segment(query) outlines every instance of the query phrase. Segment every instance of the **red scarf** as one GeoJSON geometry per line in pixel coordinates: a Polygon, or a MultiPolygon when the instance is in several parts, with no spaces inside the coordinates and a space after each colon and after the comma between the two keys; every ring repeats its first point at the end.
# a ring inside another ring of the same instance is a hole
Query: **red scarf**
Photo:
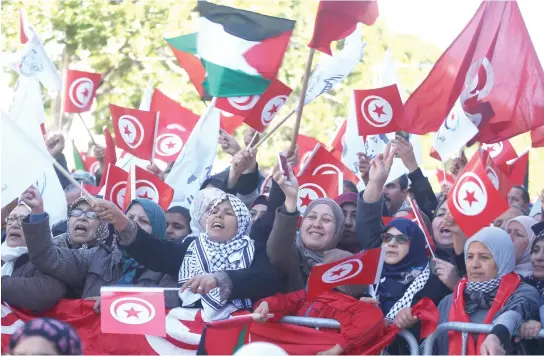
{"type": "MultiPolygon", "coordinates": [[[[514,271],[501,278],[497,293],[494,299],[493,303],[482,324],[490,324],[496,314],[504,305],[506,301],[517,288],[520,283],[520,278],[514,271]]],[[[458,284],[453,298],[448,321],[453,322],[471,322],[469,315],[465,311],[465,307],[464,291],[468,280],[464,278],[458,284]]],[[[449,355],[462,355],[462,337],[461,332],[451,331],[448,333],[449,339],[449,355]]],[[[472,334],[469,334],[468,337],[466,355],[474,355],[478,354],[481,346],[487,334],[479,334],[477,341],[476,343],[472,334]]]]}

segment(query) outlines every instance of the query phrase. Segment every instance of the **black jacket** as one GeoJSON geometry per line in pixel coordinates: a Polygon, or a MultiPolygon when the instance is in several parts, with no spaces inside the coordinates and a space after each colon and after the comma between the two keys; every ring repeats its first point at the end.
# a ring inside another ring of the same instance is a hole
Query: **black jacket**
{"type": "Polygon", "coordinates": [[[411,183],[410,188],[421,211],[425,213],[429,218],[433,217],[437,208],[438,201],[427,178],[423,174],[420,168],[419,168],[412,172],[408,174],[408,179],[409,177],[411,183]]]}

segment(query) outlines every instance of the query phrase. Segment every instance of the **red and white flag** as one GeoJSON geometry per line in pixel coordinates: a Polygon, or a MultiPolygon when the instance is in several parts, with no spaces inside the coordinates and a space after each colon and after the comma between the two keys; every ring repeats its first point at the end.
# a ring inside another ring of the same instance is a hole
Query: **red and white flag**
{"type": "Polygon", "coordinates": [[[452,174],[451,173],[447,173],[443,170],[439,168],[437,168],[436,172],[436,176],[440,186],[442,186],[446,185],[450,187],[454,185],[454,179],[452,174]]]}
{"type": "Polygon", "coordinates": [[[143,111],[135,109],[125,108],[110,104],[110,110],[118,147],[139,158],[145,160],[151,160],[153,151],[153,147],[156,125],[156,112],[143,111]]]}
{"type": "Polygon", "coordinates": [[[183,107],[177,102],[167,96],[156,88],[151,99],[150,112],[160,112],[159,124],[155,146],[156,157],[166,162],[173,161],[177,158],[195,125],[200,117],[191,111],[183,107]]]}
{"type": "Polygon", "coordinates": [[[517,3],[513,1],[483,1],[471,20],[446,51],[442,54],[425,80],[413,93],[405,104],[405,119],[401,123],[403,130],[416,134],[423,134],[436,131],[459,97],[464,111],[480,130],[473,140],[493,144],[544,125],[544,72],[528,33],[517,3]]]}
{"type": "Polygon", "coordinates": [[[334,138],[330,146],[331,148],[331,152],[336,158],[340,160],[342,159],[344,136],[346,132],[347,124],[347,120],[344,120],[341,125],[334,138]]]}
{"type": "Polygon", "coordinates": [[[216,103],[216,108],[238,116],[246,117],[260,99],[260,95],[249,95],[251,96],[229,97],[217,98],[216,103]]]}
{"type": "Polygon", "coordinates": [[[531,131],[531,136],[532,146],[533,148],[544,147],[544,125],[540,127],[536,128],[531,131]]]}
{"type": "Polygon", "coordinates": [[[225,111],[221,111],[220,113],[221,115],[220,128],[226,132],[230,135],[234,135],[236,129],[242,125],[245,119],[241,116],[232,114],[225,111]]]}
{"type": "Polygon", "coordinates": [[[165,211],[167,210],[174,196],[174,191],[172,187],[151,173],[137,166],[132,165],[130,169],[127,179],[124,201],[124,207],[127,208],[132,200],[137,198],[150,200],[158,204],[165,211]]]}
{"type": "Polygon", "coordinates": [[[20,40],[21,44],[25,44],[26,43],[32,38],[34,34],[33,31],[33,27],[29,22],[23,9],[19,9],[20,25],[20,40]]]}
{"type": "Polygon", "coordinates": [[[69,113],[82,113],[90,110],[96,91],[101,80],[102,74],[86,72],[68,69],[66,73],[66,79],[64,103],[64,112],[69,113]]]}
{"type": "Polygon", "coordinates": [[[297,203],[297,207],[302,216],[311,202],[316,199],[321,198],[326,198],[335,199],[338,195],[338,179],[336,175],[329,174],[325,175],[312,175],[307,172],[298,178],[299,186],[297,203]]]}
{"type": "Polygon", "coordinates": [[[107,176],[106,177],[104,199],[112,202],[117,205],[118,208],[124,211],[124,199],[126,190],[127,182],[127,172],[124,170],[114,165],[110,164],[106,168],[106,172],[103,174],[107,176]]]}
{"type": "Polygon", "coordinates": [[[99,161],[98,163],[97,158],[93,156],[89,156],[84,153],[80,152],[81,157],[86,171],[91,173],[95,175],[100,167],[99,161]]]}
{"type": "Polygon", "coordinates": [[[152,335],[166,337],[164,289],[158,288],[117,287],[101,287],[101,331],[104,333],[127,334],[152,335]]]}
{"type": "Polygon", "coordinates": [[[435,257],[434,252],[436,249],[436,247],[432,236],[428,230],[425,224],[420,211],[417,203],[415,199],[409,198],[409,202],[412,208],[414,215],[415,219],[412,220],[418,225],[423,232],[425,237],[427,254],[429,256],[435,257]]]}
{"type": "Polygon", "coordinates": [[[307,298],[314,299],[321,294],[343,285],[369,285],[376,284],[380,281],[384,255],[382,248],[376,248],[361,252],[357,254],[338,261],[313,267],[308,280],[308,291],[307,298]]]}
{"type": "Polygon", "coordinates": [[[492,144],[483,144],[481,148],[488,152],[490,157],[498,164],[502,164],[506,162],[517,158],[518,156],[513,146],[508,139],[503,141],[492,144]]]}
{"type": "Polygon", "coordinates": [[[403,104],[396,84],[384,87],[366,90],[354,90],[355,103],[359,135],[364,136],[383,134],[400,131],[398,124],[403,120],[403,104]]]}
{"type": "Polygon", "coordinates": [[[259,98],[259,99],[254,106],[245,117],[244,122],[256,130],[262,133],[266,128],[287,100],[292,91],[293,90],[277,79],[274,79],[263,94],[259,98]]]}
{"type": "MultiPolygon", "coordinates": [[[[108,127],[104,127],[104,135],[106,144],[104,162],[104,166],[106,167],[110,164],[115,165],[117,161],[116,147],[115,142],[108,127]]],[[[99,186],[102,187],[105,185],[106,181],[104,172],[103,172],[99,186]]]]}
{"type": "Polygon", "coordinates": [[[489,225],[494,219],[508,209],[509,206],[505,196],[499,192],[499,188],[508,182],[501,182],[495,169],[491,166],[486,167],[486,163],[482,154],[477,151],[469,162],[456,181],[453,187],[449,192],[447,201],[450,212],[456,222],[468,238],[475,234],[482,228],[489,225]]]}
{"type": "Polygon", "coordinates": [[[508,178],[513,185],[523,186],[524,184],[527,171],[529,156],[529,149],[516,158],[507,162],[497,165],[508,177],[508,178]]]}
{"type": "Polygon", "coordinates": [[[311,157],[314,150],[318,144],[323,145],[321,142],[312,137],[301,134],[297,135],[297,144],[299,151],[299,165],[296,167],[294,167],[294,173],[298,175],[300,171],[304,166],[310,157],[311,157]]]}

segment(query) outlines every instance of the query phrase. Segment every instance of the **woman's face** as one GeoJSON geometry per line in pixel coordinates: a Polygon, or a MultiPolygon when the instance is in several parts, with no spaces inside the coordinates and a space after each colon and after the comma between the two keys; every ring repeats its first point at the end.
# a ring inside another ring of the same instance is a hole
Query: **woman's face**
{"type": "Polygon", "coordinates": [[[238,223],[237,218],[231,204],[227,199],[216,206],[210,211],[206,224],[206,230],[209,237],[212,241],[219,242],[227,241],[236,236],[238,229],[238,223]]]}
{"type": "Polygon", "coordinates": [[[100,223],[100,221],[96,215],[91,209],[89,205],[85,202],[81,202],[72,209],[68,222],[69,229],[69,233],[73,241],[78,244],[90,243],[95,237],[100,223]],[[86,215],[87,213],[94,217],[90,218],[86,215]]]}
{"type": "Polygon", "coordinates": [[[498,268],[490,251],[482,242],[474,241],[469,246],[466,257],[466,263],[468,280],[471,282],[484,282],[498,277],[498,268]]]}
{"type": "Polygon", "coordinates": [[[33,336],[24,337],[18,342],[11,352],[11,354],[16,355],[40,355],[57,355],[58,353],[55,346],[52,342],[41,336],[37,335],[31,335],[33,336]]]}
{"type": "Polygon", "coordinates": [[[511,221],[508,225],[506,231],[510,236],[515,248],[515,252],[516,264],[518,264],[523,254],[527,249],[529,245],[529,241],[527,233],[523,227],[519,222],[515,221],[511,221]]]}
{"type": "Polygon", "coordinates": [[[8,247],[13,247],[26,246],[26,242],[24,234],[22,228],[21,224],[21,220],[25,217],[30,214],[29,209],[23,205],[19,205],[10,213],[6,219],[6,243],[8,247]]]}
{"type": "Polygon", "coordinates": [[[253,223],[265,214],[267,210],[267,205],[261,204],[256,204],[258,205],[254,205],[251,209],[250,212],[252,219],[252,221],[253,223]]]}
{"type": "Polygon", "coordinates": [[[182,239],[189,234],[189,223],[187,217],[179,213],[167,212],[166,217],[167,224],[166,233],[167,240],[173,240],[182,239]]]}
{"type": "Polygon", "coordinates": [[[138,224],[140,228],[150,234],[152,233],[152,228],[150,220],[142,206],[140,204],[134,203],[127,212],[126,216],[138,224]]]}
{"type": "Polygon", "coordinates": [[[307,248],[317,251],[325,249],[330,243],[334,237],[336,226],[334,215],[331,207],[326,204],[316,204],[302,221],[300,229],[300,233],[302,241],[307,248]]]}
{"type": "Polygon", "coordinates": [[[533,273],[535,278],[540,280],[544,280],[544,240],[540,240],[536,243],[535,243],[531,252],[531,261],[533,268],[533,273]]]}
{"type": "MultiPolygon", "coordinates": [[[[409,252],[410,246],[410,239],[402,243],[395,238],[388,243],[382,241],[382,246],[385,250],[384,262],[391,265],[397,264],[403,260],[409,252]]],[[[395,236],[405,235],[395,227],[391,227],[385,232],[395,236]]]]}
{"type": "Polygon", "coordinates": [[[437,211],[435,216],[432,222],[433,236],[434,240],[441,246],[449,246],[453,244],[453,240],[452,233],[446,228],[441,225],[444,220],[444,218],[449,211],[447,202],[444,202],[437,211]]]}

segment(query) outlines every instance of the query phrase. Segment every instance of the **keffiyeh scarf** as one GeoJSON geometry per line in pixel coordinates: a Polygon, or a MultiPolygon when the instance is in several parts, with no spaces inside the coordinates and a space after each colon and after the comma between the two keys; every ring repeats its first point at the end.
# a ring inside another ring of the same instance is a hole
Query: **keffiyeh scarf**
{"type": "Polygon", "coordinates": [[[430,276],[430,266],[428,263],[424,270],[417,276],[406,290],[404,294],[393,306],[389,311],[385,317],[389,319],[394,319],[399,311],[404,308],[412,306],[412,301],[415,295],[424,288],[430,276]]]}
{"type": "Polygon", "coordinates": [[[481,309],[489,309],[493,303],[501,280],[497,278],[498,279],[492,279],[488,281],[482,282],[467,282],[466,287],[464,291],[465,301],[465,310],[468,315],[473,314],[476,310],[481,309]]]}
{"type": "MultiPolygon", "coordinates": [[[[178,281],[180,285],[198,275],[224,271],[244,269],[249,267],[253,260],[255,252],[254,242],[247,234],[251,225],[251,216],[246,206],[235,196],[229,194],[217,200],[212,207],[213,208],[226,199],[230,201],[238,221],[238,233],[231,239],[224,242],[213,242],[206,233],[202,233],[190,244],[180,269],[178,281]]],[[[186,290],[179,295],[183,302],[183,306],[188,306],[199,300],[201,301],[204,315],[210,320],[217,320],[226,319],[234,310],[251,308],[251,301],[247,299],[231,300],[221,300],[220,290],[218,286],[205,295],[196,294],[195,291],[186,290]]]]}

